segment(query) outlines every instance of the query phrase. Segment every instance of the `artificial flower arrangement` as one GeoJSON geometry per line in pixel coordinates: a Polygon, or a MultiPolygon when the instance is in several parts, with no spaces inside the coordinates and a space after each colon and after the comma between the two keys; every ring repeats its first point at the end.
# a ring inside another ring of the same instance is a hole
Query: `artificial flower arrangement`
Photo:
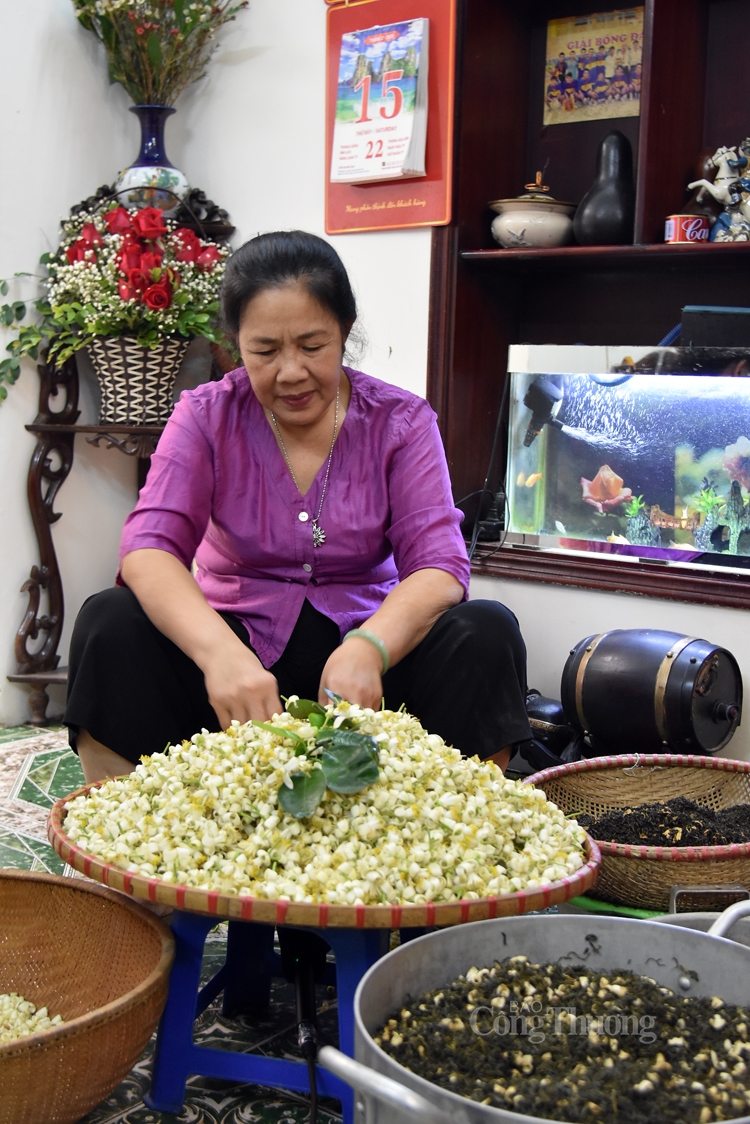
{"type": "MultiPolygon", "coordinates": [[[[21,357],[38,358],[41,347],[48,346],[47,360],[58,366],[97,337],[129,337],[142,346],[151,347],[170,337],[205,337],[214,343],[223,338],[217,324],[219,290],[229,249],[211,241],[200,239],[191,229],[174,225],[158,208],[127,209],[116,204],[106,211],[82,212],[65,221],[60,246],[54,254],[43,254],[40,263],[46,267],[45,296],[33,303],[39,316],[37,323],[23,325],[7,348],[11,357],[0,361],[0,401],[8,395],[4,383],[14,383],[19,376],[21,357]]],[[[28,309],[23,301],[0,307],[0,321],[8,327],[24,320],[28,309]]],[[[9,286],[3,281],[0,290],[5,296],[9,286]]]]}
{"type": "Polygon", "coordinates": [[[108,57],[110,81],[122,84],[136,105],[172,105],[182,90],[204,75],[207,62],[215,46],[214,39],[217,31],[247,5],[248,0],[73,0],[79,22],[94,33],[104,46],[108,57]]]}

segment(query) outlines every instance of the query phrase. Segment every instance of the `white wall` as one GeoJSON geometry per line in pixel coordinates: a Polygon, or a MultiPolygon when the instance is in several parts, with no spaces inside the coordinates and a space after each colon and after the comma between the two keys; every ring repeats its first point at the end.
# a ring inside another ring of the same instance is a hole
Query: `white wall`
{"type": "MultiPolygon", "coordinates": [[[[745,698],[750,698],[750,619],[747,613],[735,610],[662,601],[630,595],[568,588],[549,584],[502,580],[477,576],[472,580],[471,597],[499,600],[510,608],[517,616],[528,649],[528,683],[546,695],[559,699],[561,674],[570,650],[578,641],[590,635],[613,629],[645,628],[658,629],[693,635],[724,647],[734,654],[743,673],[745,698]]],[[[746,718],[720,756],[750,761],[750,720],[746,718]]]]}
{"type": "MultiPolygon", "coordinates": [[[[324,234],[324,191],[325,5],[322,0],[252,0],[251,7],[224,31],[207,78],[182,95],[167,129],[167,149],[172,161],[228,211],[237,228],[236,244],[263,230],[297,227],[324,234]]],[[[124,90],[107,84],[104,54],[92,35],[77,25],[71,0],[0,0],[5,46],[2,73],[2,121],[0,128],[5,173],[0,178],[0,210],[4,223],[0,255],[0,277],[33,270],[41,252],[56,244],[58,223],[70,206],[113,179],[138,153],[138,127],[124,90]]],[[[337,237],[334,241],[350,272],[361,305],[363,326],[371,342],[363,364],[370,373],[423,394],[425,389],[430,237],[428,229],[337,237]]],[[[65,663],[72,622],[85,596],[113,582],[121,524],[135,501],[135,463],[118,452],[92,449],[78,436],[73,469],[55,505],[64,515],[52,530],[66,589],[66,623],[60,652],[65,663]]],[[[30,362],[0,412],[0,724],[22,723],[28,713],[26,688],[7,683],[6,675],[14,670],[13,639],[28,602],[19,590],[38,556],[26,502],[26,474],[35,439],[23,429],[36,413],[36,375],[30,362]]],[[[84,423],[96,420],[95,394],[86,385],[84,423]]],[[[11,297],[33,295],[33,283],[19,280],[11,297]]],[[[62,710],[63,696],[52,691],[51,714],[62,710]]]]}
{"type": "MultiPolygon", "coordinates": [[[[167,152],[190,180],[227,208],[238,229],[237,243],[265,229],[299,227],[324,233],[324,138],[325,6],[322,0],[251,0],[251,7],[227,28],[206,79],[183,94],[167,132],[167,152]]],[[[92,36],[77,25],[70,0],[0,0],[0,16],[5,35],[0,134],[5,162],[0,184],[0,211],[4,224],[0,253],[0,277],[33,268],[41,252],[56,243],[58,218],[73,204],[113,178],[137,153],[138,128],[123,90],[108,86],[103,54],[92,36]]],[[[750,667],[747,614],[616,595],[478,578],[473,582],[473,595],[503,599],[519,616],[529,651],[530,683],[555,696],[569,646],[586,635],[606,628],[651,626],[701,635],[734,651],[744,669],[750,667]]],[[[373,374],[423,394],[425,386],[430,238],[428,229],[335,237],[334,241],[351,273],[371,345],[363,365],[373,374]]],[[[65,661],[71,624],[84,597],[113,581],[120,527],[135,498],[135,463],[115,451],[93,450],[78,436],[74,468],[56,503],[64,516],[52,529],[65,583],[66,625],[61,652],[65,661]]],[[[30,364],[0,412],[0,724],[22,722],[27,715],[27,692],[4,679],[13,669],[13,639],[27,600],[19,591],[37,554],[26,502],[26,472],[35,440],[23,429],[36,413],[36,377],[30,364]]],[[[729,755],[750,757],[749,721],[730,745],[729,755]]],[[[86,382],[83,421],[95,421],[95,399],[86,382]]],[[[59,694],[50,710],[62,710],[59,694]]]]}

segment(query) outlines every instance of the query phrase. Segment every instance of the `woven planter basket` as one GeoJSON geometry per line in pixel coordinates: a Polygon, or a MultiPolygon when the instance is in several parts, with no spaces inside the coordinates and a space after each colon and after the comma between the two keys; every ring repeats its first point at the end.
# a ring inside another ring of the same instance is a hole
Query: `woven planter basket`
{"type": "Polygon", "coordinates": [[[101,387],[102,395],[99,424],[138,425],[162,426],[172,413],[174,384],[190,340],[179,337],[169,338],[150,348],[141,346],[133,340],[122,337],[94,337],[89,346],[90,357],[101,387]]]}
{"type": "MultiPolygon", "coordinates": [[[[714,810],[750,802],[750,763],[711,757],[668,755],[624,755],[590,759],[536,773],[529,781],[540,789],[567,814],[587,813],[597,818],[610,810],[683,796],[714,810]]],[[[670,888],[676,884],[709,885],[741,884],[750,890],[750,844],[707,847],[651,847],[620,844],[596,840],[602,856],[601,870],[596,886],[596,898],[616,904],[668,912],[670,888]]]]}
{"type": "Polygon", "coordinates": [[[482,899],[418,905],[349,906],[269,900],[166,883],[156,877],[150,878],[130,872],[89,855],[70,840],[63,829],[67,803],[97,785],[90,785],[56,802],[51,811],[48,826],[49,837],[58,855],[77,870],[89,877],[133,896],[185,910],[227,918],[275,924],[286,924],[319,928],[387,928],[444,926],[536,911],[568,900],[585,892],[596,880],[600,857],[597,846],[587,837],[585,864],[569,877],[534,889],[482,899]]]}
{"type": "Polygon", "coordinates": [[[62,1014],[64,1024],[0,1046],[0,1124],[73,1124],[107,1096],[132,1069],[152,1035],[165,1003],[174,944],[170,930],[149,912],[113,892],[77,879],[0,869],[0,993],[18,992],[38,1007],[47,1006],[51,1015],[62,1014]]]}

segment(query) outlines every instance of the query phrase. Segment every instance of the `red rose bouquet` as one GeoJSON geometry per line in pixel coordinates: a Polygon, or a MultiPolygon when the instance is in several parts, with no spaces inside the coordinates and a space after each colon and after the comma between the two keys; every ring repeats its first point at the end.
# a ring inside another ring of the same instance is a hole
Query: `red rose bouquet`
{"type": "Polygon", "coordinates": [[[130,211],[121,206],[114,206],[104,213],[79,215],[64,223],[60,249],[46,262],[49,275],[47,285],[49,310],[59,326],[52,340],[50,355],[60,362],[87,344],[92,336],[132,336],[140,345],[151,346],[169,336],[220,338],[215,321],[219,308],[218,295],[228,250],[212,242],[202,240],[189,228],[175,226],[159,209],[150,207],[130,211]]]}
{"type": "MultiPolygon", "coordinates": [[[[11,356],[0,361],[0,403],[7,395],[6,384],[14,384],[20,373],[20,361],[25,355],[37,360],[42,348],[48,344],[48,359],[58,365],[89,344],[94,337],[129,337],[142,346],[152,347],[168,337],[205,337],[214,343],[224,339],[217,322],[220,286],[229,249],[199,237],[189,228],[175,226],[158,208],[128,209],[114,204],[106,211],[81,213],[63,223],[63,234],[58,251],[40,258],[48,273],[42,282],[47,294],[32,303],[38,315],[36,322],[22,324],[28,313],[27,302],[19,301],[0,306],[0,323],[9,328],[20,323],[17,336],[6,347],[11,356]]],[[[8,280],[0,282],[0,294],[8,294],[8,280]]]]}

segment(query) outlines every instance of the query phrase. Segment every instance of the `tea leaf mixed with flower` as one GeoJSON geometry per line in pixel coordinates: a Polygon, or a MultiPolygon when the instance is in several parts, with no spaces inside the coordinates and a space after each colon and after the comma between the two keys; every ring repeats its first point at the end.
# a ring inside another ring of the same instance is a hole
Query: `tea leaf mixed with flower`
{"type": "Polygon", "coordinates": [[[78,21],[101,41],[107,53],[110,81],[124,86],[136,105],[172,105],[182,90],[205,74],[205,68],[214,49],[216,32],[247,5],[247,0],[73,0],[78,21]]]}

